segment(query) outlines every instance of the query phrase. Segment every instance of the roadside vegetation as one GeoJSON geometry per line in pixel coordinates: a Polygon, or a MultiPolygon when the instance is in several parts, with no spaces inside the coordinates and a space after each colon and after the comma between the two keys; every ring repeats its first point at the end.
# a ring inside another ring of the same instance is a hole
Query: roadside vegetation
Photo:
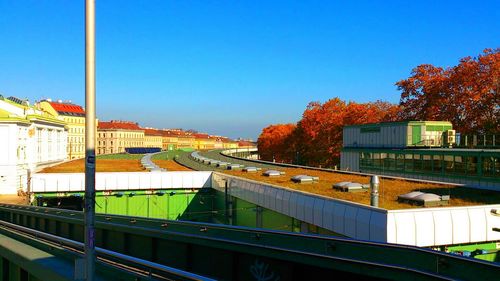
{"type": "Polygon", "coordinates": [[[185,155],[189,153],[188,152],[180,150],[175,150],[171,151],[167,151],[153,155],[152,157],[152,161],[161,168],[163,168],[167,170],[168,171],[190,171],[191,169],[186,167],[179,164],[174,160],[176,157],[180,157],[185,155]]]}

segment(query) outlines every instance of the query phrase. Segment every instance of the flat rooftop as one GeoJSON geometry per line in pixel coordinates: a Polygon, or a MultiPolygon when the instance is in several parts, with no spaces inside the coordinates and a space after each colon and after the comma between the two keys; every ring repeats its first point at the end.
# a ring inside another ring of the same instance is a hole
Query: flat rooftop
{"type": "MultiPolygon", "coordinates": [[[[235,159],[228,159],[233,163],[262,167],[262,171],[255,173],[248,173],[243,171],[220,169],[207,165],[199,164],[202,166],[206,166],[207,170],[212,170],[240,177],[302,191],[368,205],[370,204],[370,191],[356,192],[351,193],[338,191],[332,188],[333,184],[347,181],[368,184],[370,180],[369,176],[295,168],[278,167],[273,165],[272,169],[283,171],[287,174],[277,177],[266,177],[261,174],[270,168],[270,164],[262,165],[247,161],[235,161],[235,159]],[[305,185],[291,182],[291,177],[297,175],[319,176],[319,182],[305,185]]],[[[379,190],[379,207],[391,210],[399,209],[418,208],[423,207],[396,201],[398,196],[414,191],[419,191],[441,195],[450,195],[449,206],[468,206],[492,204],[500,204],[500,192],[478,189],[468,188],[452,185],[429,183],[424,183],[412,181],[381,178],[379,190]]],[[[97,170],[102,172],[109,171],[119,172],[138,171],[144,171],[138,159],[101,159],[97,159],[97,170]]],[[[69,162],[45,170],[42,172],[84,172],[84,166],[83,159],[69,162]]],[[[161,168],[166,168],[170,171],[189,170],[171,160],[165,161],[158,159],[153,159],[161,168]]],[[[223,160],[229,160],[225,157],[218,156],[223,160]]]]}
{"type": "MultiPolygon", "coordinates": [[[[285,171],[286,174],[279,177],[269,177],[263,176],[261,172],[255,173],[247,173],[240,171],[234,171],[224,170],[219,172],[225,173],[240,177],[302,191],[363,204],[370,205],[370,191],[354,192],[344,192],[338,191],[332,188],[333,184],[346,181],[357,182],[363,184],[369,184],[370,176],[357,175],[334,172],[319,171],[297,168],[285,168],[281,167],[276,170],[285,171]],[[319,177],[319,182],[305,185],[303,184],[294,183],[289,179],[293,176],[302,174],[319,177]]],[[[419,191],[441,195],[450,195],[449,207],[468,206],[492,204],[496,204],[500,203],[500,192],[478,189],[468,188],[452,185],[419,182],[395,179],[390,179],[380,178],[379,195],[379,207],[390,210],[414,208],[422,208],[422,206],[418,206],[405,203],[401,203],[397,201],[398,196],[414,191],[419,191]]]]}

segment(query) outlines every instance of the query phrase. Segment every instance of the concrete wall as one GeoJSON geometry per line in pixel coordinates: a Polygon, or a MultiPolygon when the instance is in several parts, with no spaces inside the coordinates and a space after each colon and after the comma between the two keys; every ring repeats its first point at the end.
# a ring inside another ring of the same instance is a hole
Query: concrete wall
{"type": "Polygon", "coordinates": [[[491,214],[491,209],[500,209],[500,205],[490,205],[463,207],[451,207],[396,210],[387,210],[350,202],[297,191],[286,188],[217,173],[214,173],[213,178],[214,182],[213,187],[223,192],[226,181],[231,191],[231,195],[274,211],[352,238],[374,241],[419,246],[434,246],[483,242],[500,240],[500,233],[491,231],[493,227],[500,227],[500,217],[496,217],[491,214]]]}
{"type": "MultiPolygon", "coordinates": [[[[128,172],[116,173],[110,172],[96,173],[96,190],[130,190],[153,189],[190,188],[209,188],[211,185],[211,172],[187,172],[128,172]]],[[[84,173],[51,173],[43,174],[41,173],[32,175],[31,184],[31,192],[71,192],[84,191],[84,173]]]]}
{"type": "Polygon", "coordinates": [[[419,246],[429,246],[472,243],[479,242],[500,240],[500,232],[491,231],[493,227],[500,228],[500,217],[491,214],[491,209],[500,209],[500,205],[487,205],[485,206],[456,207],[415,209],[403,210],[389,210],[387,216],[387,242],[401,244],[419,246]]]}
{"type": "Polygon", "coordinates": [[[337,233],[343,235],[354,238],[373,241],[386,242],[387,238],[386,229],[387,221],[386,211],[381,209],[350,202],[297,191],[277,186],[270,185],[217,173],[213,173],[213,178],[214,182],[213,187],[220,191],[224,191],[224,186],[227,182],[232,195],[236,197],[274,211],[337,233]]]}

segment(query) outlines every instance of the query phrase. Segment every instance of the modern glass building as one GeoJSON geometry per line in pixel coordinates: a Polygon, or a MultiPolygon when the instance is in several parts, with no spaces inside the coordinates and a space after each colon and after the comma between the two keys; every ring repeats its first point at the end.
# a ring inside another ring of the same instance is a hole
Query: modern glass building
{"type": "Polygon", "coordinates": [[[458,183],[473,187],[500,190],[500,149],[470,149],[445,147],[453,144],[453,139],[449,138],[451,127],[445,124],[433,124],[437,122],[399,122],[395,123],[372,124],[353,126],[345,126],[344,131],[344,145],[341,155],[341,169],[345,170],[430,180],[458,183]],[[428,142],[441,145],[418,145],[414,142],[408,141],[420,138],[414,132],[421,132],[420,140],[424,139],[428,142]],[[393,141],[399,139],[406,139],[406,145],[393,141]],[[384,141],[370,143],[370,139],[380,139],[384,141]],[[430,136],[429,132],[439,132],[434,134],[434,141],[430,136]],[[381,136],[392,132],[394,139],[390,140],[392,136],[381,136]],[[413,129],[420,124],[421,128],[413,129]],[[437,130],[439,126],[443,126],[441,130],[437,130]],[[379,127],[379,132],[373,129],[379,127]]]}

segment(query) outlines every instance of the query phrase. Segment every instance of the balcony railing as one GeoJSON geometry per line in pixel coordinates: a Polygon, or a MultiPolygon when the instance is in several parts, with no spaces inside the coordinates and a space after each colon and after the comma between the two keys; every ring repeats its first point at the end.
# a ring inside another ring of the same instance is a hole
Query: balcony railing
{"type": "Polygon", "coordinates": [[[480,135],[465,135],[457,134],[456,147],[463,148],[490,148],[494,149],[496,148],[500,148],[500,134],[480,135]]]}

